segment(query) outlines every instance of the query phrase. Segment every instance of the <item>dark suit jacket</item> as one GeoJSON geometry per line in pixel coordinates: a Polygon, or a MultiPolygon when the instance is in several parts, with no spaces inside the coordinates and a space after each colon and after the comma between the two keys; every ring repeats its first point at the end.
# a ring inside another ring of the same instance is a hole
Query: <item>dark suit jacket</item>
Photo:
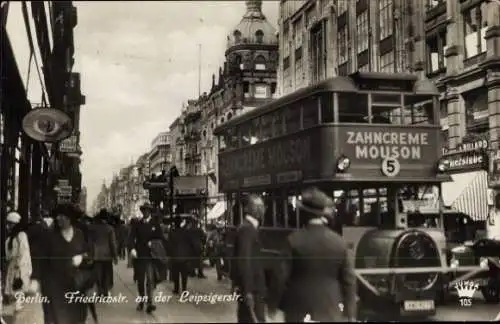
{"type": "Polygon", "coordinates": [[[310,314],[312,320],[321,322],[338,321],[343,320],[341,311],[337,304],[344,303],[344,315],[350,318],[356,318],[356,278],[353,265],[348,255],[348,249],[342,238],[326,226],[309,224],[305,227],[291,234],[288,238],[288,246],[284,254],[283,271],[285,278],[281,302],[281,306],[285,314],[286,321],[297,321],[302,322],[306,314],[310,314]]]}
{"type": "Polygon", "coordinates": [[[34,279],[40,280],[42,276],[47,273],[43,267],[44,263],[43,261],[47,254],[46,249],[45,243],[49,237],[50,231],[44,220],[40,220],[29,226],[26,232],[28,239],[29,244],[32,263],[32,273],[31,277],[34,279]]]}
{"type": "Polygon", "coordinates": [[[115,233],[113,227],[108,224],[104,222],[98,222],[98,223],[90,225],[91,230],[93,239],[94,249],[94,260],[99,261],[107,261],[112,260],[117,258],[117,245],[115,233]]]}
{"type": "Polygon", "coordinates": [[[129,250],[135,249],[137,253],[137,258],[151,258],[151,249],[148,244],[151,240],[163,240],[163,233],[160,224],[152,219],[147,222],[143,219],[136,223],[132,226],[129,238],[129,250]]]}
{"type": "Polygon", "coordinates": [[[234,256],[232,264],[232,275],[233,285],[239,288],[242,294],[251,293],[262,295],[266,292],[266,287],[264,271],[261,253],[261,247],[258,230],[249,221],[245,220],[238,228],[234,246],[234,256]]]}
{"type": "Polygon", "coordinates": [[[189,229],[183,228],[174,228],[170,233],[168,238],[169,254],[172,258],[172,262],[184,262],[192,260],[196,257],[197,249],[196,247],[197,243],[196,241],[195,243],[196,237],[193,237],[192,233],[189,229]]]}

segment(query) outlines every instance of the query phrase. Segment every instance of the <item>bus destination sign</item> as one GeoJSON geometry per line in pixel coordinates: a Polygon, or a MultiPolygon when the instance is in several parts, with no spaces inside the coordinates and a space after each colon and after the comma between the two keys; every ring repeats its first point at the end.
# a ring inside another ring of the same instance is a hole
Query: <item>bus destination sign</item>
{"type": "Polygon", "coordinates": [[[312,136],[302,136],[298,137],[294,136],[262,143],[231,152],[222,152],[219,155],[219,169],[220,185],[224,187],[232,182],[231,187],[242,185],[244,187],[267,185],[281,181],[287,181],[292,182],[301,180],[303,167],[311,164],[313,159],[312,157],[313,143],[312,136]]]}
{"type": "Polygon", "coordinates": [[[357,160],[378,160],[388,158],[393,158],[399,160],[412,160],[417,161],[432,155],[425,154],[430,152],[429,148],[436,147],[429,142],[431,138],[429,132],[425,130],[397,130],[388,130],[378,131],[368,130],[346,131],[346,138],[345,142],[347,149],[343,153],[357,160]]]}

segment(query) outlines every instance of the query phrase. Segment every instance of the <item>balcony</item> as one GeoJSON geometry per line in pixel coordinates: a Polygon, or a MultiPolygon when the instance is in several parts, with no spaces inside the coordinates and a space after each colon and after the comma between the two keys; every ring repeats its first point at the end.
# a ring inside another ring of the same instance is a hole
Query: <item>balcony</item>
{"type": "Polygon", "coordinates": [[[201,139],[200,132],[201,131],[192,130],[191,131],[187,131],[184,136],[184,139],[187,143],[187,141],[198,141],[201,139]]]}
{"type": "Polygon", "coordinates": [[[200,117],[201,119],[201,108],[197,105],[189,105],[184,109],[183,113],[185,114],[184,123],[188,124],[197,121],[200,117]]]}

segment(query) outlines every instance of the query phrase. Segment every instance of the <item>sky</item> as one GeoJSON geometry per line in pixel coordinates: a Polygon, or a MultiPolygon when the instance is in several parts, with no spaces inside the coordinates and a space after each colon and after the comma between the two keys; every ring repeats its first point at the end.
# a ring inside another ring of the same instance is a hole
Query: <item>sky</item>
{"type": "MultiPolygon", "coordinates": [[[[199,43],[202,49],[201,62],[201,92],[209,91],[212,81],[212,74],[217,73],[224,60],[227,36],[241,19],[245,11],[245,1],[220,1],[96,2],[74,1],[78,15],[78,24],[75,29],[75,64],[72,71],[81,73],[81,91],[86,97],[86,104],[82,106],[80,126],[81,134],[83,183],[87,188],[87,206],[91,206],[104,180],[109,183],[113,175],[144,153],[150,150],[151,141],[160,132],[168,130],[169,126],[180,113],[183,102],[198,97],[198,87],[199,43]]],[[[28,90],[28,97],[34,105],[41,102],[41,87],[33,59],[29,74],[30,54],[20,3],[11,2],[7,23],[7,31],[15,53],[19,69],[28,90]]],[[[276,28],[279,8],[278,1],[263,1],[263,13],[276,28]]],[[[40,56],[36,49],[34,57],[40,62],[40,56]]],[[[34,34],[33,22],[30,26],[34,34]]]]}

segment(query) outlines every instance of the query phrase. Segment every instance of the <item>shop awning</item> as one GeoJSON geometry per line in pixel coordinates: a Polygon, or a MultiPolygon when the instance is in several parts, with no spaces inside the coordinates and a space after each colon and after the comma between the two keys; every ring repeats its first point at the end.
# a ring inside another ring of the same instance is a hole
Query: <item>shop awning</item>
{"type": "Polygon", "coordinates": [[[467,214],[477,221],[482,220],[486,220],[488,213],[488,195],[487,191],[488,187],[487,171],[472,171],[474,172],[469,172],[451,175],[453,181],[444,183],[442,185],[442,194],[443,202],[446,207],[450,207],[460,212],[467,214]]]}
{"type": "Polygon", "coordinates": [[[208,213],[207,216],[207,220],[214,220],[220,218],[225,212],[227,208],[227,204],[226,201],[218,201],[214,206],[208,213]]]}

